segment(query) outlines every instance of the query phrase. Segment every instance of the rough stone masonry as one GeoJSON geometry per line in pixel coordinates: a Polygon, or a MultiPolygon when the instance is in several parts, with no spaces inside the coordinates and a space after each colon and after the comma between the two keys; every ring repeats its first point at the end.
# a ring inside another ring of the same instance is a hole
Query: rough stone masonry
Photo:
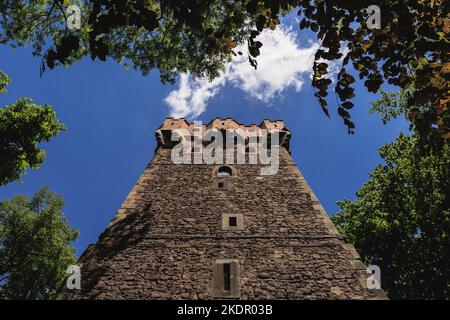
{"type": "Polygon", "coordinates": [[[345,244],[290,156],[289,143],[291,133],[282,121],[265,120],[259,125],[243,125],[230,118],[213,120],[202,128],[225,130],[239,128],[245,130],[254,129],[279,130],[280,156],[279,171],[274,175],[260,176],[260,165],[251,164],[227,165],[207,164],[176,165],[171,160],[171,151],[175,142],[171,141],[171,133],[179,127],[193,132],[194,124],[182,119],[167,118],[156,131],[157,147],[153,158],[107,228],[100,236],[95,245],[90,245],[79,259],[78,264],[81,268],[81,290],[63,290],[59,299],[221,299],[226,298],[249,299],[381,299],[386,297],[382,290],[368,289],[366,268],[352,245],[345,244]]]}

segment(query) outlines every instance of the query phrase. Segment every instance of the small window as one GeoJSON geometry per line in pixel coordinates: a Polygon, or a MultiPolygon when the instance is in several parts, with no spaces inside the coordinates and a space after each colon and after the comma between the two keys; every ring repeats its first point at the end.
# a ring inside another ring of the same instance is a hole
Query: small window
{"type": "Polygon", "coordinates": [[[240,293],[239,268],[239,259],[216,259],[214,267],[213,284],[213,293],[215,297],[235,298],[239,298],[240,293]]]}
{"type": "Polygon", "coordinates": [[[233,216],[229,217],[229,226],[234,227],[238,226],[237,225],[237,217],[233,216]]]}
{"type": "Polygon", "coordinates": [[[219,183],[218,181],[218,188],[224,188],[224,182],[220,181],[219,183]]]}
{"type": "Polygon", "coordinates": [[[244,230],[244,219],[243,214],[235,214],[225,213],[223,214],[222,215],[222,230],[229,231],[237,231],[244,230]]]}
{"type": "Polygon", "coordinates": [[[219,168],[218,172],[218,176],[232,176],[232,169],[230,167],[226,166],[223,166],[219,168]]]}
{"type": "Polygon", "coordinates": [[[223,278],[224,290],[225,292],[229,292],[231,287],[231,264],[229,263],[224,263],[223,266],[223,278]]]}

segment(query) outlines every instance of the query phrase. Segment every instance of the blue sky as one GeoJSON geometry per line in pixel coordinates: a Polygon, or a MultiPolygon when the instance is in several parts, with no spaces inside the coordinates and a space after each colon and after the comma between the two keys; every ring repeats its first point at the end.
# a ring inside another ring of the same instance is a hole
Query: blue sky
{"type": "Polygon", "coordinates": [[[409,128],[402,118],[383,125],[379,116],[368,114],[370,103],[376,96],[366,92],[361,83],[356,84],[355,107],[350,114],[357,125],[355,135],[348,135],[346,128],[337,114],[334,96],[330,100],[331,120],[325,116],[313,95],[308,74],[298,62],[303,62],[303,52],[315,44],[292,34],[298,48],[287,42],[275,51],[293,56],[280,58],[288,67],[284,69],[276,57],[254,78],[243,65],[234,69],[214,86],[196,82],[185,76],[186,84],[191,91],[209,94],[200,105],[190,97],[183,100],[179,83],[173,85],[161,85],[157,70],[145,77],[132,70],[127,70],[113,61],[103,62],[86,59],[68,68],[59,67],[39,76],[40,59],[32,57],[30,48],[13,49],[0,46],[0,68],[14,80],[8,87],[8,93],[0,96],[0,106],[15,102],[20,96],[32,97],[37,104],[51,104],[68,130],[42,146],[47,152],[47,159],[38,171],[29,170],[21,183],[12,183],[0,189],[0,199],[10,198],[17,194],[33,195],[41,186],[48,185],[50,189],[62,195],[66,202],[64,212],[71,225],[80,230],[80,237],[74,244],[79,256],[89,243],[94,243],[112,218],[152,156],[156,145],[154,131],[170,113],[174,113],[174,102],[187,115],[208,123],[213,117],[232,117],[241,123],[260,123],[262,119],[283,119],[292,132],[291,148],[293,158],[330,215],[337,211],[336,201],[345,198],[354,199],[354,194],[367,180],[369,172],[380,162],[378,148],[409,128]],[[284,70],[289,73],[273,83],[271,75],[279,74],[284,70]],[[164,100],[171,95],[177,97],[171,104],[164,100]]]}

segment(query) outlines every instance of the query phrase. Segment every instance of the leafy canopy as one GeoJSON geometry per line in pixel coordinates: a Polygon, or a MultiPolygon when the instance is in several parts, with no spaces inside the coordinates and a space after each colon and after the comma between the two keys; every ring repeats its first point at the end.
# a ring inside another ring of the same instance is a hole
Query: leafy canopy
{"type": "MultiPolygon", "coordinates": [[[[22,98],[10,105],[0,108],[0,186],[18,180],[25,172],[27,168],[38,169],[45,159],[45,151],[39,148],[38,144],[44,142],[48,142],[50,138],[58,134],[61,130],[65,130],[63,124],[58,121],[55,113],[49,105],[41,106],[31,103],[33,99],[27,98],[22,98]]],[[[0,71],[0,92],[6,92],[5,87],[9,80],[6,74],[0,71]]]]}
{"type": "Polygon", "coordinates": [[[449,69],[448,55],[442,51],[443,46],[448,48],[450,23],[446,1],[397,0],[361,1],[318,0],[314,1],[301,1],[301,9],[298,13],[303,17],[299,28],[308,28],[317,33],[318,39],[322,41],[322,47],[317,51],[314,66],[313,86],[317,89],[316,96],[327,114],[327,103],[324,97],[328,95],[328,87],[331,83],[326,77],[328,64],[319,59],[331,60],[342,59],[342,65],[334,91],[340,104],[338,111],[351,132],[354,126],[350,119],[349,111],[355,105],[350,101],[355,95],[353,85],[355,78],[348,73],[352,67],[363,81],[368,91],[376,93],[382,84],[386,82],[405,90],[415,83],[416,89],[408,100],[408,118],[420,129],[426,132],[435,131],[445,137],[450,129],[449,113],[447,109],[449,94],[448,87],[449,69]],[[381,8],[381,29],[369,29],[366,24],[370,14],[365,8],[375,4],[381,8]],[[422,118],[414,116],[420,111],[418,107],[425,105],[435,106],[427,121],[430,125],[426,127],[422,125],[422,118]],[[344,42],[349,51],[345,55],[339,50],[344,42]],[[435,124],[437,129],[432,129],[435,124]]]}
{"type": "Polygon", "coordinates": [[[249,17],[245,10],[244,3],[229,0],[199,1],[184,0],[178,1],[125,0],[103,1],[64,1],[60,0],[22,1],[10,0],[0,5],[0,22],[3,28],[3,35],[0,29],[0,42],[17,46],[32,43],[35,55],[44,57],[42,68],[52,68],[58,64],[67,65],[87,55],[94,59],[105,60],[109,57],[127,66],[131,63],[145,75],[155,68],[160,69],[162,81],[174,82],[178,72],[190,72],[195,76],[207,76],[211,78],[218,76],[224,64],[230,60],[231,49],[239,42],[244,41],[249,29],[247,21],[249,17]],[[82,10],[81,30],[67,30],[65,9],[70,4],[77,4],[82,10]],[[50,46],[45,45],[50,40],[50,46]]]}
{"type": "Polygon", "coordinates": [[[76,263],[75,251],[69,244],[78,237],[78,232],[69,225],[62,212],[64,202],[60,196],[51,192],[46,188],[41,188],[31,200],[25,196],[16,196],[11,200],[4,200],[0,202],[0,299],[48,299],[53,297],[62,284],[66,276],[65,272],[68,265],[76,263]]]}
{"type": "Polygon", "coordinates": [[[11,81],[7,74],[0,70],[0,95],[1,93],[5,93],[7,92],[6,87],[11,81]]]}
{"type": "Polygon", "coordinates": [[[416,134],[400,135],[395,141],[380,148],[380,154],[385,163],[377,166],[369,175],[369,180],[357,193],[356,201],[343,200],[338,202],[340,210],[332,219],[347,242],[353,243],[366,263],[379,265],[381,272],[382,287],[386,290],[390,298],[399,299],[450,299],[450,291],[450,146],[447,141],[439,145],[431,146],[416,134]]]}
{"type": "MultiPolygon", "coordinates": [[[[339,201],[340,210],[332,219],[347,242],[354,243],[365,262],[378,265],[381,269],[382,286],[391,298],[400,299],[450,299],[450,253],[448,249],[450,244],[450,156],[450,141],[421,135],[414,129],[410,135],[401,135],[392,143],[384,145],[379,151],[384,163],[376,167],[369,175],[369,180],[356,194],[357,198],[353,201],[345,200],[339,201]]],[[[408,106],[408,97],[414,94],[414,86],[399,92],[382,92],[381,97],[372,103],[371,112],[381,114],[383,122],[387,123],[390,119],[406,114],[408,106]]]]}
{"type": "Polygon", "coordinates": [[[262,30],[276,28],[281,15],[296,11],[300,19],[299,29],[308,29],[314,33],[321,45],[315,55],[312,84],[315,89],[315,95],[324,112],[329,115],[328,103],[325,98],[329,95],[329,61],[342,60],[342,64],[334,90],[339,114],[352,134],[355,125],[351,120],[350,111],[354,106],[352,99],[355,95],[353,85],[356,80],[350,73],[353,68],[369,92],[376,92],[384,82],[406,89],[413,83],[413,74],[417,76],[416,89],[408,101],[408,118],[422,133],[433,132],[445,138],[450,138],[450,112],[448,108],[450,71],[448,56],[450,25],[448,0],[244,0],[240,1],[222,0],[91,0],[87,1],[49,0],[4,0],[0,5],[0,42],[5,44],[20,45],[31,42],[35,54],[44,57],[42,69],[60,64],[67,65],[87,55],[105,61],[108,57],[122,63],[131,63],[145,74],[154,68],[160,69],[162,81],[174,82],[178,72],[190,72],[195,76],[216,77],[230,59],[237,44],[247,42],[249,49],[249,61],[256,69],[262,43],[256,39],[262,30]],[[82,9],[82,28],[78,30],[67,30],[65,22],[65,8],[70,4],[78,4],[82,9]],[[366,9],[369,5],[378,5],[381,9],[382,29],[369,29],[366,24],[370,14],[366,9]],[[419,106],[429,106],[433,111],[422,115],[419,106]],[[349,49],[345,56],[341,49],[344,44],[349,49]]]}

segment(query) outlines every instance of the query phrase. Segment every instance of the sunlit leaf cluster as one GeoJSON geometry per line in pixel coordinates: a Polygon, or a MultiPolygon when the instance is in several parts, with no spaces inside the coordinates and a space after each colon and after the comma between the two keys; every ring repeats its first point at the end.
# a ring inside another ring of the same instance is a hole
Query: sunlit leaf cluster
{"type": "Polygon", "coordinates": [[[75,250],[69,244],[78,237],[78,232],[69,225],[62,212],[64,204],[63,199],[58,195],[51,192],[46,188],[41,188],[31,199],[26,196],[15,196],[12,200],[0,200],[0,300],[25,299],[46,299],[53,298],[65,280],[67,267],[76,262],[75,250]]]}

